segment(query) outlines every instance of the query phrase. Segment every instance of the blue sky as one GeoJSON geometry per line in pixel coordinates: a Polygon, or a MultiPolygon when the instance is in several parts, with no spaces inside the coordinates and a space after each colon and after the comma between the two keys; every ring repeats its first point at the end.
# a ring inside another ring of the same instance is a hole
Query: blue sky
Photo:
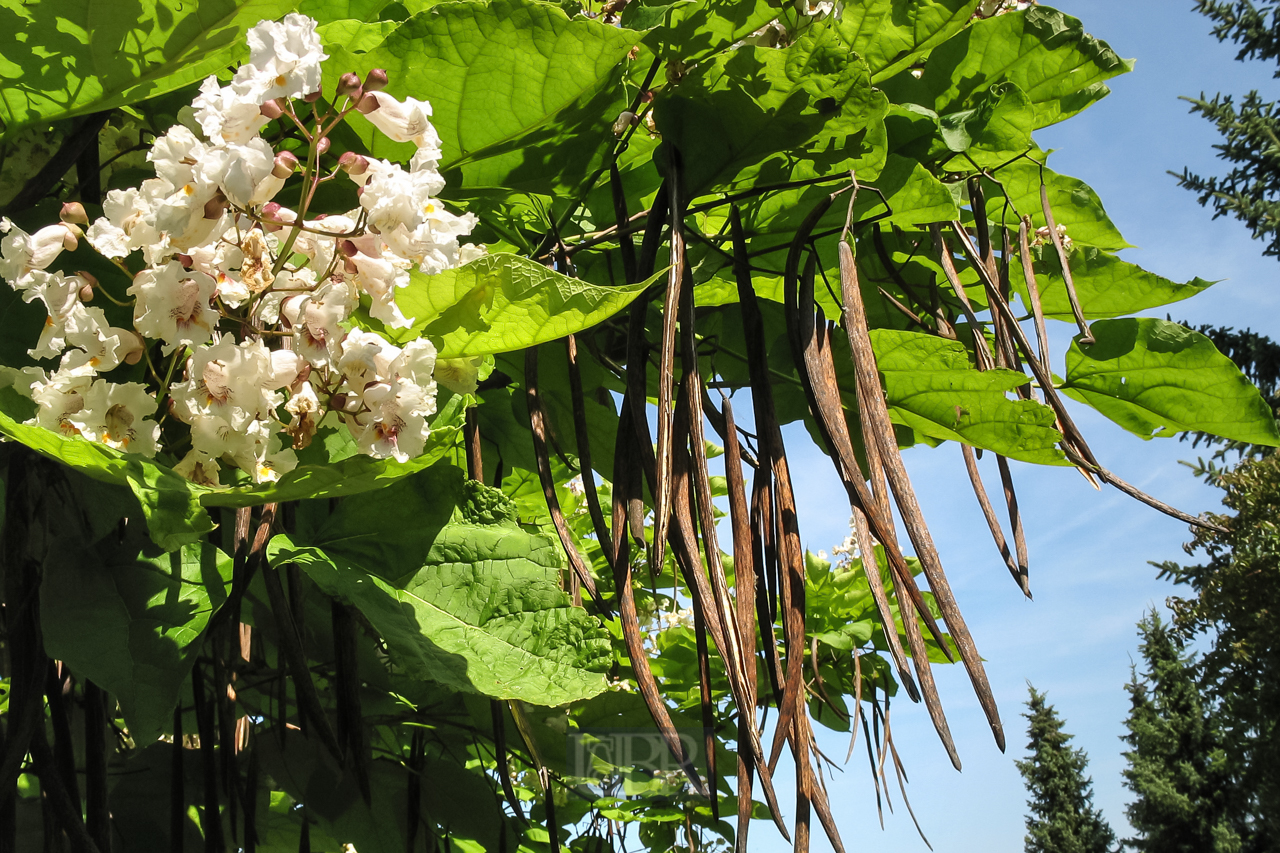
{"type": "MultiPolygon", "coordinates": [[[[906,459],[956,593],[981,651],[1004,719],[1009,753],[999,753],[961,667],[939,667],[939,687],[965,768],[953,771],[922,707],[896,702],[892,722],[895,740],[911,780],[907,791],[923,828],[938,853],[1022,850],[1026,793],[1013,762],[1025,754],[1025,722],[1021,717],[1028,681],[1046,692],[1090,757],[1096,802],[1121,836],[1127,834],[1121,736],[1128,703],[1124,685],[1137,658],[1136,621],[1176,591],[1147,562],[1182,558],[1188,528],[1109,489],[1097,493],[1072,469],[1038,469],[1014,463],[1031,553],[1032,602],[1025,601],[999,561],[969,487],[957,448],[909,450],[906,459]]],[[[1220,91],[1241,95],[1254,88],[1275,99],[1280,91],[1267,66],[1234,62],[1235,49],[1210,37],[1208,20],[1191,11],[1191,0],[1058,0],[1057,7],[1083,20],[1088,30],[1137,63],[1134,72],[1111,82],[1113,94],[1080,116],[1036,135],[1041,147],[1058,149],[1049,165],[1089,182],[1128,241],[1140,248],[1125,251],[1126,259],[1181,282],[1198,276],[1222,282],[1195,298],[1166,309],[1176,320],[1247,327],[1280,338],[1280,262],[1261,256],[1262,246],[1235,220],[1214,220],[1165,171],[1224,172],[1211,147],[1218,139],[1208,122],[1190,114],[1178,96],[1220,91]]],[[[1144,442],[1078,406],[1078,419],[1102,463],[1150,493],[1193,513],[1218,508],[1217,492],[1199,483],[1179,461],[1197,456],[1189,444],[1167,439],[1144,442]]],[[[871,781],[863,755],[830,783],[832,803],[850,850],[868,843],[901,853],[926,850],[893,788],[896,811],[879,830],[871,781]]],[[[808,548],[829,550],[847,534],[847,501],[830,468],[801,434],[789,442],[793,470],[798,471],[802,531],[808,548]]],[[[755,823],[752,849],[765,851],[788,849],[769,824],[755,823]]],[[[835,758],[845,755],[846,735],[820,737],[822,749],[835,758]]],[[[1059,369],[1071,330],[1060,323],[1054,334],[1059,369]]],[[[815,821],[813,850],[831,849],[815,821]]],[[[994,463],[986,459],[990,489],[998,486],[994,463]]]]}

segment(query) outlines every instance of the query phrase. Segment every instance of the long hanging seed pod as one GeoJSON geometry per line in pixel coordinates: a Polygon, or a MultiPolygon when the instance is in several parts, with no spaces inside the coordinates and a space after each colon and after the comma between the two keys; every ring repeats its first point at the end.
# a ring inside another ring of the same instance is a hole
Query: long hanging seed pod
{"type": "Polygon", "coordinates": [[[591,597],[602,615],[608,618],[610,610],[597,588],[589,567],[577,547],[562,511],[557,497],[547,449],[547,427],[539,393],[538,374],[538,353],[536,345],[525,350],[526,393],[534,450],[540,483],[551,518],[575,576],[591,597]]]}
{"type": "Polygon", "coordinates": [[[1081,335],[1080,344],[1087,345],[1094,343],[1095,339],[1085,319],[1076,291],[1067,252],[1053,215],[1046,184],[1042,182],[1040,188],[1040,195],[1042,207],[1050,237],[1057,253],[1063,274],[1064,283],[1072,311],[1081,335]]]}
{"type": "Polygon", "coordinates": [[[270,605],[278,630],[278,640],[290,675],[294,682],[295,695],[301,716],[307,719],[316,729],[321,741],[339,763],[343,763],[343,750],[326,716],[311,676],[299,632],[275,567],[264,567],[262,574],[270,605]]]}
{"type": "MultiPolygon", "coordinates": [[[[885,440],[879,449],[889,483],[901,511],[903,520],[914,545],[944,619],[953,636],[999,747],[1003,751],[1005,742],[1002,725],[979,654],[952,594],[935,547],[926,526],[895,442],[885,440]]],[[[858,380],[859,394],[867,394],[867,410],[876,422],[878,435],[889,437],[893,433],[870,342],[852,250],[843,239],[839,244],[845,323],[858,380]]]]}
{"type": "MultiPolygon", "coordinates": [[[[57,828],[64,832],[70,843],[72,853],[100,853],[94,841],[88,832],[81,815],[79,799],[73,799],[63,782],[56,760],[43,727],[38,727],[32,738],[30,748],[34,773],[39,778],[42,795],[51,808],[57,828]]],[[[46,833],[46,842],[50,837],[46,833]]]]}
{"type": "Polygon", "coordinates": [[[672,175],[669,179],[671,226],[670,230],[671,268],[664,300],[658,383],[656,477],[653,487],[654,509],[654,535],[652,549],[649,554],[651,571],[657,575],[663,562],[672,501],[671,468],[674,439],[673,430],[673,402],[676,332],[681,292],[687,286],[685,273],[686,255],[682,230],[683,213],[679,172],[678,152],[673,148],[671,152],[673,164],[672,175]]]}
{"type": "MultiPolygon", "coordinates": [[[[908,589],[902,574],[895,574],[893,564],[890,560],[890,573],[894,580],[892,592],[900,613],[923,699],[933,724],[955,768],[960,771],[961,764],[937,689],[917,615],[929,612],[917,588],[915,597],[904,596],[903,590],[908,589]]],[[[882,460],[881,441],[874,425],[875,420],[869,410],[870,395],[859,393],[858,402],[873,494],[882,515],[891,516],[890,498],[882,460]]],[[[869,535],[859,541],[859,549],[864,553],[874,554],[874,542],[869,535]]],[[[889,541],[882,543],[887,553],[892,548],[897,550],[896,531],[891,529],[889,541]]],[[[911,579],[910,570],[906,569],[905,577],[911,579]]],[[[862,534],[855,525],[855,534],[862,534]]]]}
{"type": "MultiPolygon", "coordinates": [[[[202,766],[205,801],[200,827],[205,840],[205,853],[222,853],[224,848],[218,791],[218,768],[215,754],[216,732],[214,717],[215,697],[206,697],[203,669],[197,663],[192,673],[192,681],[202,766]]],[[[224,743],[224,749],[229,747],[224,743]]]]}
{"type": "Polygon", "coordinates": [[[170,769],[170,810],[169,853],[184,853],[184,834],[187,817],[187,808],[185,800],[184,740],[181,703],[174,710],[172,733],[173,737],[173,748],[170,769]]]}
{"type": "Polygon", "coordinates": [[[641,695],[663,739],[697,792],[706,794],[706,788],[693,765],[671,719],[651,670],[641,636],[633,588],[630,542],[626,534],[626,515],[629,496],[641,488],[641,484],[633,480],[631,454],[635,453],[636,438],[632,431],[631,400],[624,401],[617,436],[613,490],[613,526],[614,574],[620,623],[623,637],[641,695]]]}
{"type": "Polygon", "coordinates": [[[335,687],[337,695],[337,736],[346,753],[350,756],[358,786],[366,804],[371,803],[371,791],[368,771],[371,758],[365,739],[362,711],[359,692],[360,684],[357,660],[358,627],[348,606],[334,599],[331,603],[331,623],[335,648],[335,687]]]}
{"type": "Polygon", "coordinates": [[[608,564],[612,563],[610,548],[612,538],[604,517],[596,486],[591,454],[584,394],[575,336],[570,334],[565,339],[569,370],[569,376],[580,473],[583,483],[585,497],[596,535],[608,564]]]}
{"type": "Polygon", "coordinates": [[[767,528],[769,538],[773,536],[774,529],[770,488],[766,481],[770,474],[770,465],[766,458],[757,470],[753,485],[753,494],[751,508],[751,527],[756,577],[756,613],[766,670],[775,703],[780,705],[782,700],[781,686],[783,679],[774,626],[776,602],[771,602],[770,591],[767,587],[766,572],[776,576],[776,554],[771,546],[765,542],[767,528]]]}
{"type": "Polygon", "coordinates": [[[967,472],[984,517],[996,546],[1012,577],[1030,598],[1026,577],[1019,565],[1015,562],[982,481],[974,450],[970,445],[961,443],[961,449],[967,472]]]}
{"type": "Polygon", "coordinates": [[[734,586],[737,626],[743,653],[742,662],[746,695],[739,709],[739,731],[737,749],[738,834],[735,840],[735,853],[746,853],[749,826],[752,813],[752,795],[755,761],[750,749],[745,727],[756,727],[756,674],[755,583],[753,540],[742,472],[740,446],[730,400],[726,397],[723,401],[726,481],[728,486],[730,517],[733,534],[734,586]]]}
{"type": "Polygon", "coordinates": [[[1039,349],[1040,362],[1047,367],[1050,365],[1050,351],[1044,316],[1028,238],[1028,217],[1023,217],[1019,224],[1018,242],[1019,248],[1019,257],[1032,310],[1039,349]]]}
{"type": "Polygon", "coordinates": [[[75,689],[69,671],[58,662],[50,660],[46,668],[46,695],[51,727],[54,736],[53,749],[56,769],[60,774],[63,786],[71,798],[79,804],[80,798],[76,769],[75,748],[72,738],[70,718],[67,706],[66,695],[75,689]]]}
{"type": "MultiPolygon", "coordinates": [[[[106,729],[106,694],[91,681],[85,680],[83,684],[86,797],[85,813],[87,830],[97,845],[101,853],[111,853],[111,831],[107,797],[108,791],[106,729]]],[[[175,741],[175,749],[181,753],[181,737],[175,741]]]]}

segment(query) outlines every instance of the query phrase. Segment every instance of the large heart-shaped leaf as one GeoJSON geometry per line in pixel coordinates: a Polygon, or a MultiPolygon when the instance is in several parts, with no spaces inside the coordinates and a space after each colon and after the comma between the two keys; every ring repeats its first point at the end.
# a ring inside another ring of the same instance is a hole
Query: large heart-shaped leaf
{"type": "Polygon", "coordinates": [[[932,438],[961,441],[1019,460],[1048,464],[1065,462],[1056,445],[1061,439],[1052,410],[1032,400],[1011,400],[1006,393],[1030,381],[1024,374],[1009,370],[976,371],[963,344],[923,333],[873,328],[871,338],[879,371],[883,374],[891,419],[932,438]]]}
{"type": "Polygon", "coordinates": [[[923,68],[903,71],[882,85],[894,103],[918,103],[942,115],[966,109],[974,96],[1002,81],[1014,82],[1036,106],[1036,127],[1045,127],[1075,115],[1110,92],[1103,81],[1132,69],[1133,62],[1121,59],[1107,44],[1085,33],[1080,21],[1049,7],[1033,5],[1027,9],[976,21],[933,50],[923,68]]]}
{"type": "MultiPolygon", "coordinates": [[[[1087,318],[1113,318],[1180,301],[1196,295],[1215,283],[1197,278],[1183,284],[1172,281],[1099,249],[1084,247],[1070,252],[1069,261],[1073,280],[1082,310],[1087,318]]],[[[1059,258],[1051,245],[1033,248],[1033,263],[1044,316],[1068,322],[1075,322],[1066,290],[1059,258]]],[[[1016,290],[1025,297],[1025,281],[1018,258],[1014,255],[1011,281],[1016,290]]]]}
{"type": "Polygon", "coordinates": [[[0,0],[0,113],[6,132],[30,125],[137,102],[186,86],[239,61],[248,52],[244,34],[261,20],[277,19],[297,6],[297,0],[141,0],[123,5],[117,0],[0,0]]]}
{"type": "Polygon", "coordinates": [[[426,335],[435,340],[441,358],[484,355],[517,350],[577,333],[619,312],[665,272],[656,274],[650,281],[618,287],[603,287],[566,276],[530,260],[507,254],[492,254],[435,275],[412,273],[410,286],[397,290],[396,299],[403,312],[414,320],[410,329],[401,330],[378,329],[399,342],[426,335]]]}
{"type": "MultiPolygon", "coordinates": [[[[643,34],[581,17],[571,19],[555,5],[527,0],[468,0],[437,5],[408,19],[370,52],[354,56],[337,47],[325,69],[326,88],[331,88],[343,72],[381,67],[388,72],[387,92],[398,97],[412,96],[432,103],[432,121],[441,137],[446,170],[496,153],[506,144],[552,119],[560,111],[601,88],[643,34]]],[[[374,155],[405,161],[414,153],[411,143],[393,143],[362,120],[355,127],[374,155]]]]}
{"type": "Polygon", "coordinates": [[[846,5],[839,19],[838,29],[851,50],[863,58],[870,66],[873,82],[879,83],[911,65],[919,58],[960,30],[970,21],[979,0],[922,0],[905,4],[897,0],[868,0],[846,5]]]}
{"type": "Polygon", "coordinates": [[[77,676],[90,679],[118,700],[133,740],[141,746],[154,741],[169,727],[182,685],[191,669],[203,632],[213,612],[225,601],[232,570],[231,558],[208,543],[192,544],[166,554],[149,541],[139,525],[131,525],[123,538],[108,534],[90,548],[71,536],[54,537],[44,564],[40,598],[45,647],[50,656],[66,662],[77,676]]]}
{"type": "Polygon", "coordinates": [[[454,522],[440,531],[422,569],[399,589],[346,560],[278,534],[268,546],[271,562],[299,565],[325,593],[357,607],[383,639],[395,664],[414,677],[433,680],[453,690],[544,705],[557,705],[597,695],[606,686],[601,672],[611,661],[611,648],[604,628],[569,600],[557,583],[561,557],[558,543],[524,531],[513,524],[487,525],[454,522]]]}
{"type": "Polygon", "coordinates": [[[1271,446],[1280,445],[1274,414],[1259,392],[1227,357],[1218,352],[1209,338],[1178,324],[1153,318],[1099,320],[1091,327],[1097,343],[1083,347],[1077,338],[1067,355],[1067,375],[1063,390],[1070,396],[1089,405],[1128,430],[1145,438],[1174,435],[1181,431],[1196,430],[1238,441],[1271,446]]]}

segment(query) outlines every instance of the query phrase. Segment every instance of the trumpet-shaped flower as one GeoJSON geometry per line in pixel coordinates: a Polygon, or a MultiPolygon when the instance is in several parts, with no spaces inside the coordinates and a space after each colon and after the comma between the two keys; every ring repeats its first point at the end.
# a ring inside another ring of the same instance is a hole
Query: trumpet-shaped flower
{"type": "Polygon", "coordinates": [[[155,422],[147,419],[157,408],[157,401],[146,392],[145,387],[138,383],[115,384],[100,379],[95,381],[84,396],[84,405],[80,410],[67,416],[67,420],[74,424],[84,438],[101,442],[122,451],[137,453],[150,457],[156,453],[160,429],[155,422]]]}
{"type": "Polygon", "coordinates": [[[134,320],[136,330],[146,337],[164,341],[163,352],[168,355],[179,346],[197,346],[208,341],[218,320],[218,313],[209,306],[216,286],[216,280],[205,273],[185,270],[178,261],[170,261],[163,267],[144,270],[136,276],[127,293],[135,297],[134,320]]]}

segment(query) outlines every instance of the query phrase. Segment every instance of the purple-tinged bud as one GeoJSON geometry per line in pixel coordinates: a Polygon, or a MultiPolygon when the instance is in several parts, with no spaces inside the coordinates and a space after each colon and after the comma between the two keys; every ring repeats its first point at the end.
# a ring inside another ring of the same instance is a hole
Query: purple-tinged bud
{"type": "Polygon", "coordinates": [[[179,261],[182,266],[187,269],[192,269],[194,262],[190,254],[180,253],[175,254],[175,259],[179,261]]]}
{"type": "Polygon", "coordinates": [[[331,144],[330,140],[327,136],[323,137],[316,141],[317,156],[323,156],[329,149],[331,144]]]}
{"type": "Polygon", "coordinates": [[[380,108],[380,102],[371,92],[367,92],[359,101],[357,107],[358,111],[366,115],[375,111],[380,108]]]}
{"type": "Polygon", "coordinates": [[[82,233],[78,227],[74,225],[66,225],[66,229],[63,238],[63,246],[66,251],[75,251],[78,246],[78,236],[82,233]]]}
{"type": "Polygon", "coordinates": [[[215,220],[220,218],[227,206],[227,201],[224,195],[219,191],[204,207],[204,218],[207,220],[215,220]]]}
{"type": "Polygon", "coordinates": [[[358,273],[358,268],[354,261],[350,258],[344,258],[343,264],[344,270],[347,274],[351,274],[353,275],[358,273]]]}
{"type": "Polygon", "coordinates": [[[314,103],[320,99],[323,96],[322,87],[318,87],[316,91],[302,95],[302,100],[306,103],[314,103]]]}
{"type": "Polygon", "coordinates": [[[303,384],[307,382],[312,371],[312,367],[309,362],[303,361],[299,370],[298,375],[294,382],[290,385],[290,390],[296,393],[302,388],[303,384]]]}
{"type": "Polygon", "coordinates": [[[264,231],[272,233],[279,231],[284,227],[279,218],[278,213],[281,209],[281,205],[279,203],[272,201],[263,206],[262,213],[262,219],[264,220],[261,224],[264,231]]]}
{"type": "MultiPolygon", "coordinates": [[[[358,92],[361,87],[361,82],[359,76],[352,72],[347,72],[341,76],[335,90],[335,97],[342,97],[352,95],[353,92],[358,92]]],[[[358,100],[358,94],[354,98],[358,100]]]]}
{"type": "Polygon", "coordinates": [[[83,303],[91,302],[94,297],[94,288],[89,284],[85,284],[79,289],[78,296],[79,300],[83,303]]]}
{"type": "Polygon", "coordinates": [[[60,214],[60,218],[63,223],[81,225],[89,223],[89,219],[85,210],[81,202],[66,202],[62,207],[60,214]]]}
{"type": "Polygon", "coordinates": [[[348,151],[341,155],[339,159],[339,166],[350,175],[357,176],[364,174],[369,169],[369,162],[367,158],[354,152],[348,151]]]}
{"type": "Polygon", "coordinates": [[[351,239],[345,239],[338,242],[337,247],[339,253],[345,257],[352,257],[359,253],[359,249],[351,239]]]}
{"type": "Polygon", "coordinates": [[[332,409],[345,412],[348,404],[349,395],[345,393],[337,393],[330,396],[329,401],[329,405],[332,409]]]}
{"type": "Polygon", "coordinates": [[[283,179],[289,177],[296,169],[299,162],[298,158],[292,153],[288,151],[284,151],[276,155],[273,162],[273,168],[271,174],[278,179],[283,179]]]}
{"type": "Polygon", "coordinates": [[[88,272],[83,270],[78,270],[75,275],[85,280],[91,287],[97,287],[99,283],[97,277],[88,272]]]}
{"type": "Polygon", "coordinates": [[[372,92],[379,91],[385,88],[388,83],[388,77],[386,71],[380,68],[375,68],[370,71],[366,77],[363,86],[364,92],[372,92]]]}
{"type": "Polygon", "coordinates": [[[277,100],[270,100],[260,105],[260,114],[270,120],[278,119],[285,112],[277,100]]]}

